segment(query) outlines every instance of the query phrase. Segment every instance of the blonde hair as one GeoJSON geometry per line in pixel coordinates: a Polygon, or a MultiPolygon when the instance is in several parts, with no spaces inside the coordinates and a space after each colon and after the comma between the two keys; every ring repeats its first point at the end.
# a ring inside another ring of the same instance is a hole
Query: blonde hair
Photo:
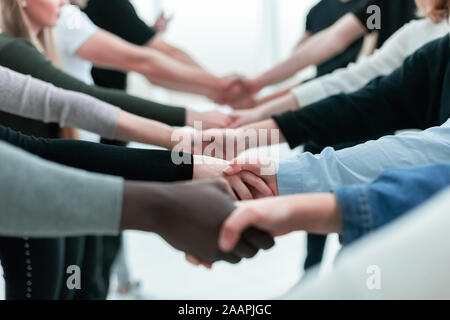
{"type": "MultiPolygon", "coordinates": [[[[60,65],[53,34],[52,28],[44,28],[36,35],[31,32],[29,25],[28,18],[23,8],[19,5],[17,0],[0,0],[0,7],[1,13],[0,18],[1,28],[3,32],[15,38],[24,38],[30,40],[34,46],[52,61],[54,65],[58,66],[60,65]]],[[[59,137],[66,139],[78,139],[80,138],[78,130],[73,128],[65,127],[60,129],[59,137]]]]}
{"type": "Polygon", "coordinates": [[[2,32],[16,38],[24,38],[30,40],[35,47],[49,58],[55,65],[59,65],[59,61],[52,29],[50,28],[44,28],[36,35],[32,33],[28,25],[29,25],[28,18],[23,8],[19,5],[17,0],[0,0],[1,17],[0,19],[2,32]]]}

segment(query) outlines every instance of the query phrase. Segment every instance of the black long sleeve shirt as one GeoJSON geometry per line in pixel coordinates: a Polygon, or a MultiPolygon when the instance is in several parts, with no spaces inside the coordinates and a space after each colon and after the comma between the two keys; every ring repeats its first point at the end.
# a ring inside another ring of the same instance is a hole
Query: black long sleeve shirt
{"type": "Polygon", "coordinates": [[[443,124],[450,116],[450,39],[447,35],[442,38],[429,43],[417,51],[407,59],[401,67],[388,76],[377,78],[362,89],[351,94],[339,94],[323,100],[297,111],[274,116],[275,120],[291,147],[295,147],[309,141],[326,146],[353,141],[363,140],[381,136],[397,130],[406,129],[424,129],[443,124]]]}
{"type": "MultiPolygon", "coordinates": [[[[73,140],[53,139],[37,138],[30,136],[24,135],[11,129],[0,126],[0,140],[7,142],[44,159],[80,169],[98,173],[120,176],[128,180],[145,181],[170,182],[187,180],[191,180],[193,175],[193,159],[190,154],[190,163],[177,165],[172,160],[172,152],[168,151],[136,149],[119,147],[94,143],[73,140]]],[[[183,153],[178,156],[182,157],[183,153]]]]}

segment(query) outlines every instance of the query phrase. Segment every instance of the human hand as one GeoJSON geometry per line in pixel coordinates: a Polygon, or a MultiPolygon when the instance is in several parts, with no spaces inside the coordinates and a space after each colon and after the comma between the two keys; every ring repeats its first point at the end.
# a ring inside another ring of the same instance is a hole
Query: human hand
{"type": "Polygon", "coordinates": [[[223,253],[218,248],[218,236],[222,224],[235,207],[232,199],[226,190],[224,183],[217,180],[210,180],[192,183],[171,184],[153,183],[126,183],[124,188],[123,215],[120,228],[155,232],[175,248],[195,256],[208,263],[223,260],[233,263],[238,263],[241,259],[254,256],[259,249],[270,248],[273,244],[273,239],[266,233],[255,230],[245,236],[231,252],[223,253]]]}
{"type": "Polygon", "coordinates": [[[173,16],[169,17],[166,17],[164,12],[161,12],[161,13],[155,22],[153,27],[159,32],[162,33],[166,32],[168,26],[170,22],[173,18],[173,16]]]}
{"type": "Polygon", "coordinates": [[[291,222],[292,216],[289,204],[281,198],[271,198],[241,202],[236,204],[237,208],[233,212],[226,220],[222,227],[219,239],[219,246],[222,251],[229,252],[235,246],[243,231],[250,227],[255,227],[268,232],[275,237],[287,234],[293,231],[291,222]]]}
{"type": "Polygon", "coordinates": [[[203,130],[214,128],[225,128],[231,124],[233,120],[233,117],[218,111],[201,112],[197,112],[193,110],[187,110],[186,117],[186,124],[194,128],[195,122],[200,122],[203,130]]]}
{"type": "Polygon", "coordinates": [[[229,124],[227,128],[235,129],[243,126],[249,124],[253,123],[258,122],[264,119],[263,115],[262,110],[258,108],[253,108],[255,109],[247,110],[240,110],[233,112],[230,116],[232,122],[229,124]]]}
{"type": "Polygon", "coordinates": [[[268,186],[264,180],[252,172],[244,171],[229,175],[224,175],[223,171],[230,165],[227,161],[202,156],[194,155],[194,165],[193,180],[218,179],[223,180],[229,193],[237,199],[242,200],[248,200],[274,196],[273,190],[268,186]]]}
{"type": "Polygon", "coordinates": [[[212,157],[220,159],[231,160],[235,158],[250,147],[251,137],[247,137],[243,131],[238,129],[212,129],[194,133],[194,141],[192,150],[192,154],[203,155],[208,157],[212,157]]]}
{"type": "Polygon", "coordinates": [[[232,75],[220,79],[221,85],[216,93],[216,95],[213,100],[219,104],[227,104],[233,107],[249,108],[255,105],[254,96],[251,92],[249,87],[247,87],[247,80],[243,77],[239,75],[232,75]]]}
{"type": "Polygon", "coordinates": [[[229,166],[224,169],[223,172],[226,176],[232,176],[246,171],[254,174],[261,178],[270,189],[275,196],[279,195],[276,172],[277,174],[277,168],[275,162],[271,160],[267,159],[235,159],[229,163],[229,166]]]}

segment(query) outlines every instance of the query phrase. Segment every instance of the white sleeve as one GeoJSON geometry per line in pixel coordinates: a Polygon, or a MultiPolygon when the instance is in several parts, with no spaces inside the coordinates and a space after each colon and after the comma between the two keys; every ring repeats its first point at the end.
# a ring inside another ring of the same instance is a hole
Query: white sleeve
{"type": "Polygon", "coordinates": [[[387,40],[384,45],[371,56],[362,58],[356,63],[352,63],[346,68],[339,69],[330,74],[311,81],[295,88],[291,91],[296,97],[300,106],[304,107],[333,95],[344,93],[350,93],[360,89],[377,77],[388,75],[396,69],[401,66],[406,58],[427,43],[448,34],[448,26],[445,20],[439,24],[434,24],[430,19],[422,19],[420,20],[415,20],[405,25],[387,40]]]}
{"type": "Polygon", "coordinates": [[[100,29],[89,19],[89,17],[77,7],[73,5],[65,5],[62,9],[58,24],[55,29],[56,37],[62,50],[63,50],[69,55],[75,55],[75,52],[91,37],[100,29]]]}
{"type": "Polygon", "coordinates": [[[300,285],[290,291],[283,299],[293,300],[314,299],[359,299],[450,299],[450,278],[448,274],[450,263],[450,241],[447,233],[450,227],[450,188],[423,206],[369,236],[345,250],[338,259],[334,271],[323,277],[318,277],[318,268],[300,285]]]}
{"type": "Polygon", "coordinates": [[[79,128],[96,133],[106,138],[114,138],[117,127],[120,109],[116,107],[87,95],[57,88],[51,84],[42,81],[16,72],[0,66],[0,95],[2,98],[0,105],[0,110],[9,113],[31,119],[42,121],[46,123],[58,123],[61,127],[68,126],[79,128]]]}

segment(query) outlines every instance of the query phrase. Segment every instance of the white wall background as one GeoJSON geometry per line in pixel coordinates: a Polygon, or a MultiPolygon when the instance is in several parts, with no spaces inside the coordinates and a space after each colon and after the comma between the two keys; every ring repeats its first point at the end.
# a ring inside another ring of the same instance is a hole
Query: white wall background
{"type": "Polygon", "coordinates": [[[169,41],[187,50],[204,65],[213,72],[220,74],[226,74],[237,71],[249,76],[253,75],[272,65],[277,60],[288,55],[304,30],[305,16],[309,8],[319,0],[303,0],[299,1],[285,0],[230,0],[224,1],[214,0],[132,0],[143,18],[152,23],[163,9],[168,15],[175,15],[165,38],[169,41]]]}

